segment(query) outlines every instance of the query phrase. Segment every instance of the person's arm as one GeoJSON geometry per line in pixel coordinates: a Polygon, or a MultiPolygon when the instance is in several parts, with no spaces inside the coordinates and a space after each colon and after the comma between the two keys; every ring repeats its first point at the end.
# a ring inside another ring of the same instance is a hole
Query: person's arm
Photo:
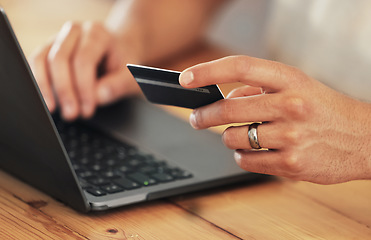
{"type": "Polygon", "coordinates": [[[329,184],[361,179],[371,179],[371,104],[353,99],[335,91],[308,76],[296,68],[275,62],[243,56],[234,56],[194,66],[184,71],[180,77],[180,83],[185,87],[194,88],[213,84],[238,81],[247,85],[233,90],[226,99],[195,110],[191,115],[190,122],[194,128],[201,129],[231,123],[264,122],[257,127],[258,144],[262,147],[270,150],[253,151],[248,135],[249,124],[229,127],[224,131],[223,140],[226,146],[235,150],[235,159],[239,166],[248,171],[283,176],[297,180],[302,180],[324,184],[329,184]]]}
{"type": "Polygon", "coordinates": [[[187,1],[179,0],[157,0],[153,1],[141,0],[132,0],[128,1],[119,1],[113,9],[106,22],[107,27],[116,33],[120,34],[125,38],[129,38],[131,42],[137,49],[137,54],[142,62],[152,62],[165,58],[185,49],[201,39],[213,14],[214,14],[226,0],[191,0],[187,1]]]}
{"type": "Polygon", "coordinates": [[[152,62],[172,55],[193,44],[199,40],[211,16],[224,0],[192,0],[188,1],[174,0],[128,0],[118,2],[107,20],[106,24],[90,22],[79,23],[67,22],[52,42],[36,51],[30,59],[31,67],[51,113],[59,106],[63,116],[67,120],[72,120],[80,116],[87,118],[92,116],[97,106],[110,103],[124,96],[138,92],[138,87],[125,67],[126,63],[143,63],[152,62]],[[101,75],[96,74],[99,70],[103,70],[101,75]]]}

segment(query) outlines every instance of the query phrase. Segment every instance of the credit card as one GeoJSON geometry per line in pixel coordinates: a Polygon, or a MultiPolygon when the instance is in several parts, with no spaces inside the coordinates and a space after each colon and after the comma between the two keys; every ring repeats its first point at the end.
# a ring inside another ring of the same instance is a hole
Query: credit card
{"type": "Polygon", "coordinates": [[[213,85],[197,88],[184,88],[179,83],[180,72],[132,64],[126,64],[131,73],[134,77],[148,101],[158,104],[169,105],[193,109],[210,104],[225,98],[217,85],[213,85]]]}

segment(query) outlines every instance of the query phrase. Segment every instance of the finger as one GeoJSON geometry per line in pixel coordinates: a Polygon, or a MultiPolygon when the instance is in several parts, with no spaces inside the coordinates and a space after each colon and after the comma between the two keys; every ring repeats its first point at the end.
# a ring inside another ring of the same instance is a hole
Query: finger
{"type": "Polygon", "coordinates": [[[56,107],[56,103],[53,92],[50,82],[47,63],[47,59],[48,53],[50,50],[52,43],[49,43],[48,45],[44,47],[37,50],[36,51],[30,58],[30,64],[31,68],[44,99],[50,112],[54,112],[54,111],[56,107]]]}
{"type": "Polygon", "coordinates": [[[276,62],[245,56],[232,56],[205,63],[200,64],[187,69],[180,74],[180,84],[185,87],[192,88],[221,83],[239,82],[256,87],[262,87],[266,90],[273,91],[278,91],[286,88],[290,86],[289,79],[293,79],[293,71],[297,71],[295,68],[276,62]]]}
{"type": "Polygon", "coordinates": [[[261,94],[263,93],[261,88],[254,87],[248,86],[243,86],[234,89],[228,94],[226,98],[231,98],[242,97],[256,95],[261,94]]]}
{"type": "Polygon", "coordinates": [[[113,102],[121,98],[121,97],[130,95],[138,93],[140,89],[138,85],[132,77],[129,71],[123,68],[110,73],[99,79],[97,88],[96,97],[99,105],[105,105],[113,102]]]}
{"type": "MultiPolygon", "coordinates": [[[[258,124],[257,132],[259,145],[263,148],[272,149],[284,149],[288,145],[292,146],[292,144],[295,144],[297,134],[293,133],[294,132],[288,130],[284,123],[264,123],[259,125],[258,124]]],[[[233,149],[252,149],[250,143],[248,135],[249,125],[245,125],[241,126],[233,126],[226,129],[223,133],[222,138],[224,143],[228,148],[233,149]]]]}
{"type": "Polygon", "coordinates": [[[265,151],[256,151],[236,150],[234,156],[235,160],[238,165],[243,169],[250,172],[265,174],[290,177],[291,171],[295,173],[295,167],[297,163],[294,161],[290,162],[292,159],[286,158],[282,151],[273,151],[269,150],[265,151]]]}
{"type": "Polygon", "coordinates": [[[263,95],[258,95],[246,97],[224,99],[203,107],[194,110],[190,116],[190,122],[193,127],[197,129],[202,129],[225,124],[234,123],[263,122],[271,122],[286,114],[282,114],[286,111],[285,99],[283,100],[281,95],[275,94],[261,94],[263,95]]]}
{"type": "Polygon", "coordinates": [[[78,94],[81,103],[82,117],[88,118],[92,116],[95,110],[96,103],[96,99],[97,67],[104,57],[110,44],[110,39],[104,27],[99,24],[92,24],[90,23],[83,26],[86,33],[82,38],[76,50],[73,63],[75,77],[78,94]]]}
{"type": "Polygon", "coordinates": [[[80,36],[80,28],[78,24],[67,23],[63,27],[59,34],[57,35],[56,39],[49,52],[48,57],[48,65],[52,82],[61,108],[63,117],[67,120],[72,120],[76,118],[79,114],[79,105],[77,95],[76,97],[75,87],[73,83],[73,76],[71,71],[70,62],[71,55],[80,36]]]}

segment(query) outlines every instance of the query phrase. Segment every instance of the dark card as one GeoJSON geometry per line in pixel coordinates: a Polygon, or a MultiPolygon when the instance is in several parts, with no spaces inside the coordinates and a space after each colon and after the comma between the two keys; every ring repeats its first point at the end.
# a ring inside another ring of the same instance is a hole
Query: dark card
{"type": "Polygon", "coordinates": [[[188,89],[183,87],[179,84],[179,78],[180,72],[166,70],[144,66],[129,64],[127,66],[130,71],[139,85],[144,94],[149,101],[153,103],[176,106],[194,109],[217,101],[224,98],[223,95],[217,85],[213,85],[204,87],[188,89]]]}

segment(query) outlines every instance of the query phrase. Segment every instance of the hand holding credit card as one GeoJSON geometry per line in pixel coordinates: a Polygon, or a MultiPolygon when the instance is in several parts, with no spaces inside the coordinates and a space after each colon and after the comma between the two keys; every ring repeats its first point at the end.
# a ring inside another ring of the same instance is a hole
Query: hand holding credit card
{"type": "Polygon", "coordinates": [[[219,100],[224,99],[224,97],[217,85],[213,85],[199,88],[184,88],[179,83],[180,72],[161,69],[138,65],[128,64],[127,66],[133,76],[138,83],[147,100],[153,103],[160,104],[169,105],[193,109],[210,104],[219,100]]]}

